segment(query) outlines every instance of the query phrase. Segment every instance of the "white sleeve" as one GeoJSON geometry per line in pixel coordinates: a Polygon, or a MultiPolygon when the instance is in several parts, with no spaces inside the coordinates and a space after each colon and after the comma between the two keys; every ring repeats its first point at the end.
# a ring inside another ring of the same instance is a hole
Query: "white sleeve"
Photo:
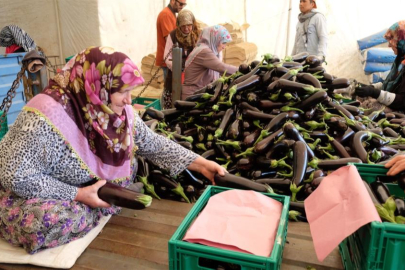
{"type": "Polygon", "coordinates": [[[315,25],[317,30],[317,34],[319,39],[318,50],[322,56],[326,57],[327,49],[327,42],[328,38],[327,25],[326,17],[324,15],[320,14],[318,15],[320,16],[316,16],[315,25]]]}
{"type": "MultiPolygon", "coordinates": [[[[167,37],[164,53],[164,58],[166,58],[166,57],[173,45],[173,42],[171,38],[171,37],[170,33],[167,37]]],[[[167,66],[171,71],[172,69],[172,60],[171,51],[165,62],[167,66]]]]}
{"type": "Polygon", "coordinates": [[[373,85],[375,89],[382,90],[383,90],[382,87],[383,86],[382,82],[377,82],[379,83],[371,84],[373,85]]]}
{"type": "Polygon", "coordinates": [[[385,105],[388,106],[395,100],[396,94],[388,92],[388,91],[381,90],[379,97],[377,99],[380,103],[385,105]]]}

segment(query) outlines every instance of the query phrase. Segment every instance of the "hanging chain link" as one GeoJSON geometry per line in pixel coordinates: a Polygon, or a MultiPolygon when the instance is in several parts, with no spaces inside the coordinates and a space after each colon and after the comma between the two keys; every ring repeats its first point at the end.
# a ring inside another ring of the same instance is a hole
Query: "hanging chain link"
{"type": "Polygon", "coordinates": [[[16,90],[19,86],[21,80],[27,68],[27,64],[23,62],[21,70],[18,72],[17,77],[13,82],[11,87],[7,93],[6,97],[4,98],[2,103],[0,106],[0,111],[4,111],[0,117],[0,131],[4,122],[5,122],[8,111],[10,108],[12,104],[12,100],[16,95],[16,90]]]}
{"type": "MultiPolygon", "coordinates": [[[[152,76],[150,80],[149,80],[141,91],[135,98],[136,99],[138,99],[144,92],[147,88],[157,76],[158,72],[162,69],[162,67],[158,67],[158,68],[152,76]]],[[[171,55],[173,49],[176,45],[177,44],[173,44],[173,45],[170,49],[163,61],[166,62],[167,58],[171,55]]],[[[153,69],[153,66],[152,67],[153,69]]]]}

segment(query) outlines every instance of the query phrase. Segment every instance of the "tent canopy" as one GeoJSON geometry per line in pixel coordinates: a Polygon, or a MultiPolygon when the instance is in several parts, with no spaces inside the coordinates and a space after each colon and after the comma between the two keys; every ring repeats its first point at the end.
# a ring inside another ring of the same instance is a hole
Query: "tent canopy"
{"type": "MultiPolygon", "coordinates": [[[[156,51],[156,20],[158,13],[170,2],[166,0],[118,0],[114,1],[104,0],[37,0],[33,2],[22,0],[0,0],[3,12],[0,18],[0,27],[10,24],[16,24],[26,31],[48,55],[57,57],[61,65],[65,58],[74,54],[89,46],[110,46],[129,55],[139,65],[142,57],[156,51]]],[[[402,8],[403,0],[387,0],[383,2],[376,0],[339,0],[317,0],[318,9],[327,17],[329,38],[328,42],[327,69],[329,73],[339,77],[355,78],[363,82],[367,81],[362,68],[356,41],[390,26],[396,21],[405,19],[402,8]]],[[[257,58],[266,53],[271,53],[283,57],[290,54],[292,49],[299,10],[299,0],[203,0],[187,0],[187,8],[193,12],[197,19],[209,25],[230,22],[241,24],[247,23],[251,26],[244,33],[246,41],[255,43],[258,48],[257,58]]]]}

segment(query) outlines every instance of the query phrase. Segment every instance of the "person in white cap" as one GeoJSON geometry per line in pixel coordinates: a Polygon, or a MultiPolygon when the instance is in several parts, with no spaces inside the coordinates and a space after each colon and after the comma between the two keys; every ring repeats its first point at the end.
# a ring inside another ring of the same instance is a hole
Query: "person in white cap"
{"type": "Polygon", "coordinates": [[[293,49],[292,54],[293,55],[303,52],[307,52],[311,55],[315,55],[320,57],[324,59],[326,57],[327,45],[327,22],[325,16],[317,10],[317,6],[315,0],[300,0],[300,4],[299,7],[301,12],[298,17],[299,21],[297,24],[295,41],[293,49]]]}

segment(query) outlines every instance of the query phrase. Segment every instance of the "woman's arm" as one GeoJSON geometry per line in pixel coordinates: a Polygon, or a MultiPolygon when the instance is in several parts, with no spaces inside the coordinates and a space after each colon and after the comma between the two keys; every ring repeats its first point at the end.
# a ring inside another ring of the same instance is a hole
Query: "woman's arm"
{"type": "Polygon", "coordinates": [[[226,70],[226,74],[231,74],[235,73],[238,69],[238,67],[226,64],[220,61],[210,49],[205,49],[201,51],[199,55],[202,59],[202,65],[207,68],[218,72],[222,75],[226,70]]]}
{"type": "Polygon", "coordinates": [[[135,122],[136,135],[135,136],[135,145],[139,146],[136,153],[150,160],[162,168],[169,170],[171,175],[174,176],[180,173],[190,165],[199,155],[198,155],[161,135],[154,132],[148,128],[138,115],[136,115],[135,122]]]}
{"type": "Polygon", "coordinates": [[[167,37],[164,53],[164,60],[166,58],[165,63],[166,63],[167,67],[171,70],[172,70],[172,53],[170,51],[173,45],[173,42],[171,38],[171,37],[170,33],[167,37]],[[166,57],[168,55],[170,55],[167,58],[166,57]]]}
{"type": "Polygon", "coordinates": [[[216,163],[217,162],[210,161],[200,156],[199,155],[188,167],[188,169],[198,172],[205,176],[208,179],[214,184],[215,184],[214,180],[214,176],[217,174],[224,176],[226,171],[223,167],[216,163]]]}

